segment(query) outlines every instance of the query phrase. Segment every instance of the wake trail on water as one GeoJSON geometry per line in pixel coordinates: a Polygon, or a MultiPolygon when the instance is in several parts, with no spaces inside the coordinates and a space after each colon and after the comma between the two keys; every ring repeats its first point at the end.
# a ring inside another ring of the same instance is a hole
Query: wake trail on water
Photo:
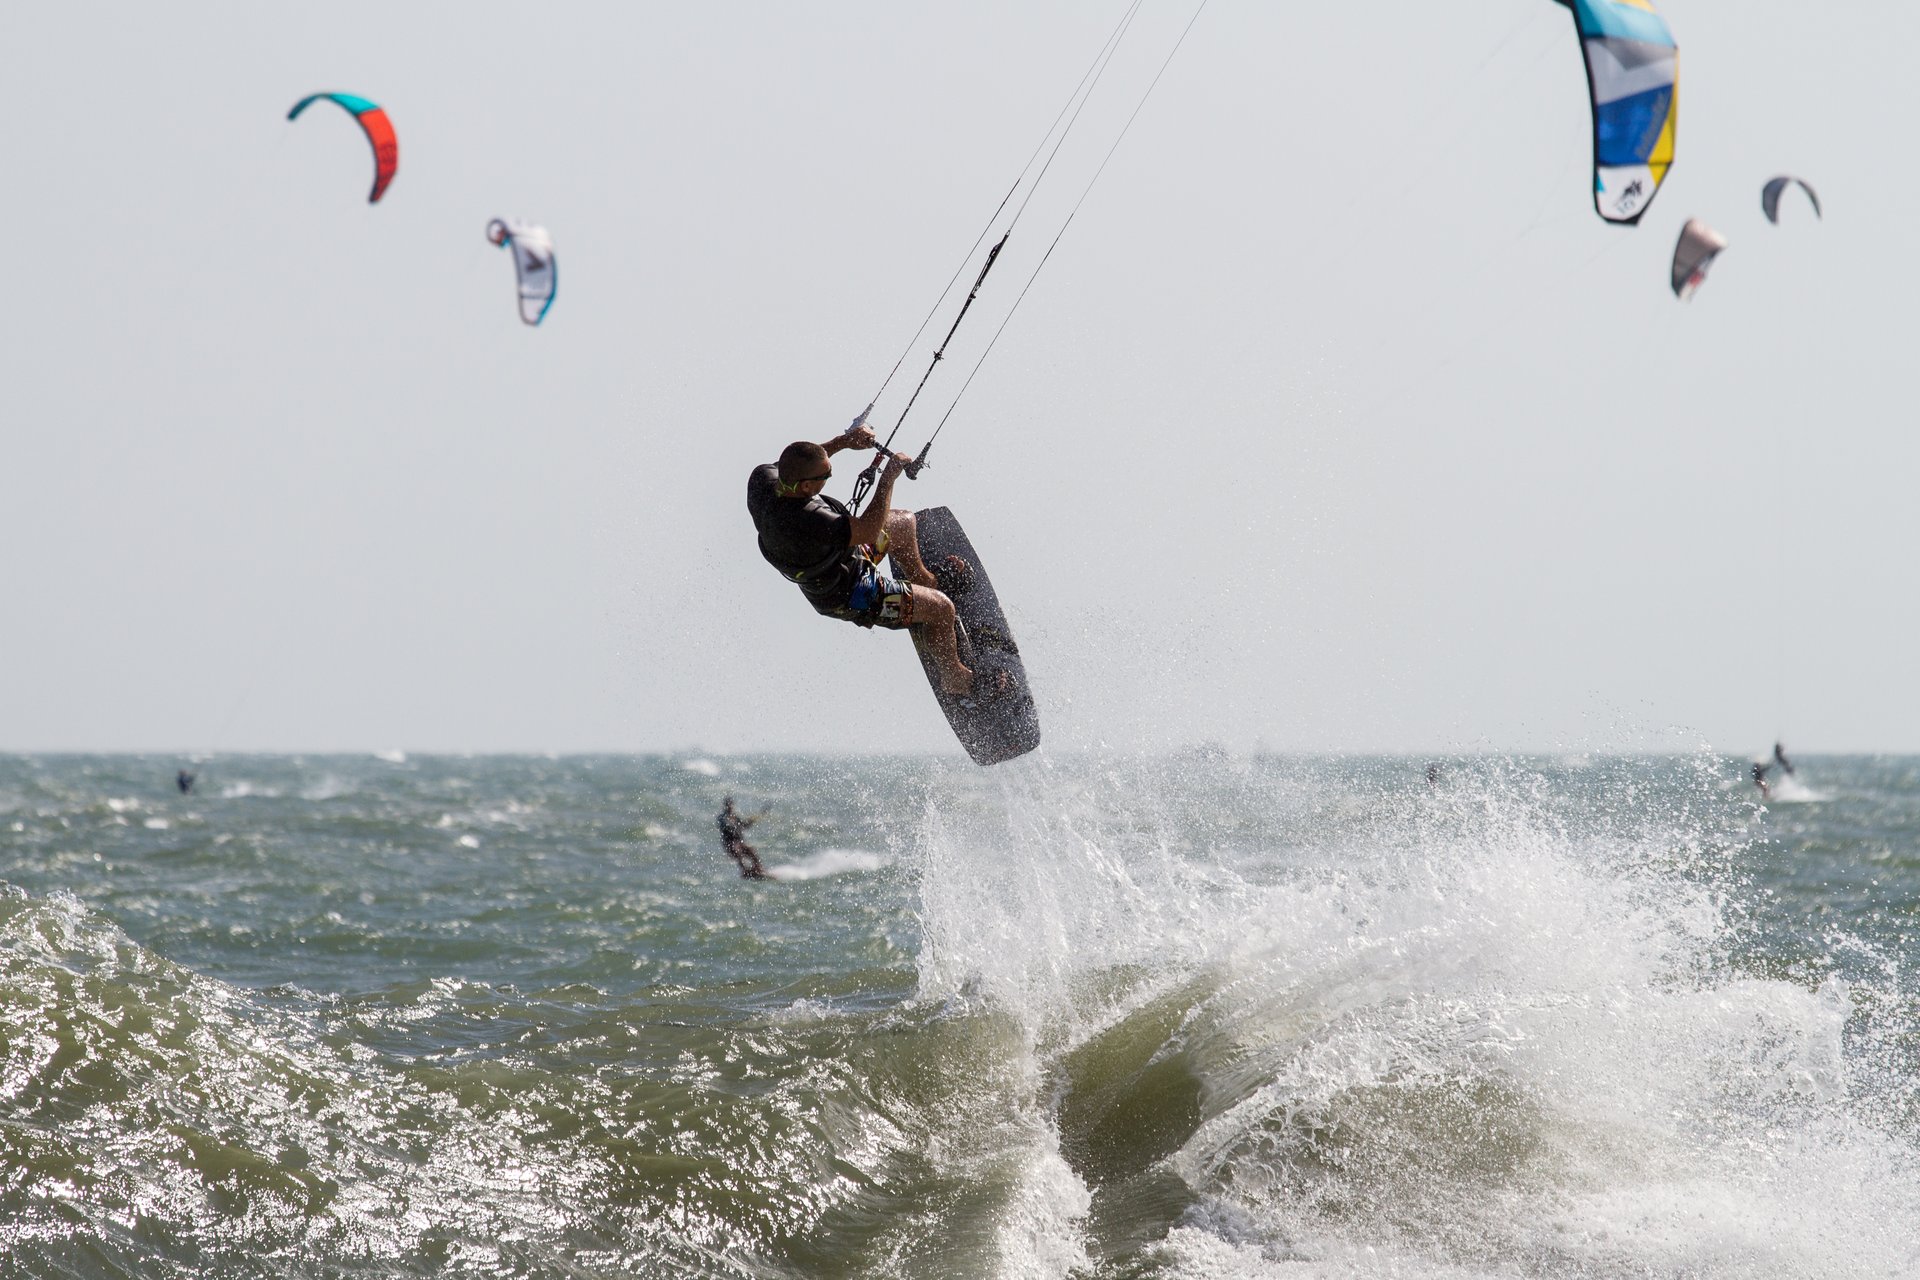
{"type": "Polygon", "coordinates": [[[1781,773],[1770,782],[1771,793],[1766,803],[1791,804],[1821,803],[1833,799],[1831,794],[1809,786],[1794,775],[1781,773]]]}
{"type": "Polygon", "coordinates": [[[1920,1267],[1912,1027],[1894,997],[1831,976],[1816,984],[1783,980],[1750,962],[1740,833],[1720,797],[1719,763],[1701,759],[1663,781],[1632,759],[1582,768],[1578,785],[1514,763],[1456,770],[1437,788],[1409,781],[1405,764],[1365,772],[1204,756],[1065,767],[1040,757],[995,770],[993,786],[934,795],[921,825],[919,997],[999,1024],[1016,1062],[995,1134],[972,1132],[970,1155],[993,1149],[1006,1178],[981,1274],[1064,1275],[1075,1268],[1180,1277],[1356,1274],[1455,1276],[1730,1274],[1789,1277],[1916,1274],[1920,1267]]]}
{"type": "Polygon", "coordinates": [[[767,867],[768,873],[778,880],[798,881],[820,879],[834,876],[877,871],[888,865],[889,859],[881,854],[855,849],[829,848],[801,860],[777,863],[767,867]]]}

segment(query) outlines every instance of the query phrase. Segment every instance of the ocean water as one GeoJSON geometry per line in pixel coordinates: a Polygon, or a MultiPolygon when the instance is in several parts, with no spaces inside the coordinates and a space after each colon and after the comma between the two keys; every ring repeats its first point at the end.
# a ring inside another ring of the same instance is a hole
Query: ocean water
{"type": "Polygon", "coordinates": [[[183,797],[164,757],[0,757],[0,1274],[36,1277],[1795,1277],[1920,1275],[1920,758],[1810,758],[1764,808],[1737,761],[1708,757],[1447,760],[1430,786],[1421,760],[1269,758],[1200,751],[1168,757],[1032,757],[987,771],[947,759],[215,757],[183,797]],[[776,881],[742,881],[720,850],[711,818],[726,793],[765,817],[751,833],[776,881]]]}

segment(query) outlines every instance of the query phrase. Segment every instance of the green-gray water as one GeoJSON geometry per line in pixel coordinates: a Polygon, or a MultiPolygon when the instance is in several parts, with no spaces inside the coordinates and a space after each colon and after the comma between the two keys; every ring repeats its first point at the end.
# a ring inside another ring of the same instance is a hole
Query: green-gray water
{"type": "Polygon", "coordinates": [[[1203,751],[1167,758],[1031,758],[988,771],[945,760],[237,757],[204,762],[194,795],[173,792],[174,759],[122,756],[0,757],[0,1272],[31,1276],[1920,1276],[1920,759],[1813,758],[1764,811],[1736,760],[1449,761],[1432,787],[1420,761],[1241,758],[1203,751]],[[721,852],[712,818],[725,793],[771,814],[751,832],[776,882],[743,882],[721,852]]]}

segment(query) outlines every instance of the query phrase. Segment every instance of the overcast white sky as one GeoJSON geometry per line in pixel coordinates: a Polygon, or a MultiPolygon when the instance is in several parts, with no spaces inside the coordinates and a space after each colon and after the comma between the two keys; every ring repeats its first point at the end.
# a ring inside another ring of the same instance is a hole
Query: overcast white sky
{"type": "MultiPolygon", "coordinates": [[[[956,749],[902,637],[821,621],[758,557],[742,501],[746,471],[795,437],[831,437],[866,403],[1125,2],[871,3],[11,4],[0,19],[0,167],[8,176],[0,585],[0,749],[956,749]],[[556,237],[562,292],[542,330],[517,322],[508,258],[483,239],[491,216],[542,221],[556,237]],[[401,171],[381,206],[366,205],[371,159],[344,113],[284,114],[315,90],[359,92],[385,105],[401,137],[401,171]]],[[[1591,212],[1586,87],[1568,12],[1549,0],[1308,4],[1213,0],[901,504],[953,506],[981,550],[1025,648],[1052,744],[1415,751],[1709,743],[1730,750],[1920,750],[1913,371],[1915,10],[1889,1],[1662,0],[1683,52],[1678,166],[1639,230],[1609,229],[1591,212]],[[1672,240],[1698,214],[1733,241],[1692,305],[1666,290],[1672,240]],[[1786,170],[1818,184],[1828,219],[1764,223],[1759,185],[1786,170]]],[[[1151,1],[901,440],[918,448],[1193,8],[1151,1]]],[[[926,358],[919,352],[875,417],[889,423],[926,358]]]]}

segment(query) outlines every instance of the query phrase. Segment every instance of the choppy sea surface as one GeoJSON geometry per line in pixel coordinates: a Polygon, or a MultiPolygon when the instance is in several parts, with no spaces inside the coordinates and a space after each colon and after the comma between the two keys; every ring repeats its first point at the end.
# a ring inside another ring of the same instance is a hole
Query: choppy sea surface
{"type": "Polygon", "coordinates": [[[1171,757],[1032,757],[988,771],[946,760],[761,757],[213,757],[181,796],[168,757],[0,757],[0,1272],[35,1277],[1811,1277],[1920,1277],[1920,759],[1813,757],[1763,806],[1740,761],[1714,758],[1448,759],[1430,786],[1423,760],[1244,757],[1201,750],[1171,757]],[[775,881],[742,881],[720,848],[712,818],[727,793],[763,818],[750,833],[775,881]]]}

